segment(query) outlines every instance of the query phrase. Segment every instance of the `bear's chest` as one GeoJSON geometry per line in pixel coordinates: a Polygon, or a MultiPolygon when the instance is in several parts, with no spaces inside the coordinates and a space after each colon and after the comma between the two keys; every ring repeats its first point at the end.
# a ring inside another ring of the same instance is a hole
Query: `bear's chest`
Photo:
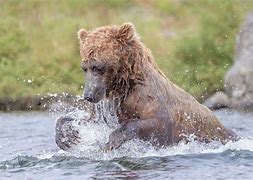
{"type": "Polygon", "coordinates": [[[124,104],[117,110],[117,116],[119,120],[119,123],[130,121],[133,119],[140,118],[139,113],[136,108],[135,106],[131,106],[124,104]]]}

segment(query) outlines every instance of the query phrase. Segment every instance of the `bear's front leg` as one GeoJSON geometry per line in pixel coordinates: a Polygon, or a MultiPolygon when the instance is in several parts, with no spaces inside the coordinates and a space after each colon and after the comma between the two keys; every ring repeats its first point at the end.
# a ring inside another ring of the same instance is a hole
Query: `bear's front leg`
{"type": "Polygon", "coordinates": [[[111,151],[111,150],[119,148],[125,141],[133,139],[136,135],[137,136],[138,131],[137,124],[136,122],[132,122],[130,123],[125,123],[119,128],[115,130],[110,134],[109,138],[109,142],[107,144],[106,142],[105,151],[111,151]]]}
{"type": "Polygon", "coordinates": [[[105,151],[111,151],[111,150],[119,148],[123,143],[130,140],[134,138],[138,138],[144,140],[150,140],[154,137],[155,138],[160,139],[161,135],[165,135],[166,133],[166,124],[165,124],[157,119],[135,119],[137,120],[132,120],[126,123],[123,123],[120,128],[119,128],[112,132],[110,136],[109,137],[109,141],[106,145],[105,147],[105,151]]]}
{"type": "Polygon", "coordinates": [[[55,129],[56,132],[55,137],[55,141],[58,147],[64,150],[66,150],[73,146],[74,145],[76,145],[81,142],[79,141],[80,139],[78,130],[75,129],[73,121],[76,119],[69,117],[62,117],[57,120],[57,121],[55,129]]]}

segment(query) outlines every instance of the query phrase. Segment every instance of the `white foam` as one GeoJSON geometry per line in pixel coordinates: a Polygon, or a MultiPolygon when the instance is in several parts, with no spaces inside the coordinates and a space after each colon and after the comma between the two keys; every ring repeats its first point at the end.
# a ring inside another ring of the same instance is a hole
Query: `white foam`
{"type": "MultiPolygon", "coordinates": [[[[207,144],[193,141],[189,143],[180,143],[175,146],[158,149],[154,147],[147,142],[135,139],[125,143],[119,148],[110,152],[104,152],[103,148],[108,140],[110,133],[117,127],[113,126],[108,126],[108,123],[100,119],[100,120],[92,122],[85,123],[80,126],[76,126],[79,131],[81,139],[81,143],[76,146],[72,147],[69,151],[70,154],[79,157],[84,157],[96,160],[108,160],[125,156],[130,157],[137,158],[151,156],[167,156],[182,155],[193,154],[216,153],[221,153],[228,150],[238,150],[236,151],[244,150],[253,151],[253,138],[249,137],[245,137],[235,142],[229,142],[224,145],[218,142],[214,142],[207,144]]],[[[88,113],[80,110],[76,110],[68,114],[69,115],[77,119],[83,118],[84,117],[88,117],[88,113]]],[[[103,116],[107,116],[105,113],[103,116]]],[[[107,118],[110,118],[109,114],[107,118]]]]}
{"type": "Polygon", "coordinates": [[[215,153],[219,153],[223,152],[227,150],[244,150],[253,151],[253,139],[248,137],[249,138],[242,138],[235,142],[229,142],[224,145],[218,142],[214,142],[207,144],[194,141],[187,144],[181,143],[175,146],[158,149],[154,147],[147,142],[135,139],[125,143],[123,146],[117,149],[110,152],[104,152],[103,149],[104,146],[107,141],[110,134],[113,130],[104,123],[100,122],[98,123],[88,123],[83,126],[79,129],[82,142],[77,146],[72,148],[70,151],[73,155],[81,157],[85,157],[97,160],[108,160],[125,156],[137,158],[151,156],[166,156],[183,155],[192,154],[215,153]]]}

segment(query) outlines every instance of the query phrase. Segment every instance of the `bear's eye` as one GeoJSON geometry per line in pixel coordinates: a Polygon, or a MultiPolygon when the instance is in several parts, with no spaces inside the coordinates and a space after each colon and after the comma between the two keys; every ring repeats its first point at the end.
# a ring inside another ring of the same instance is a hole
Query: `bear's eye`
{"type": "Polygon", "coordinates": [[[103,66],[98,65],[100,66],[96,65],[95,65],[91,67],[91,70],[94,72],[96,72],[102,75],[102,73],[103,75],[105,71],[105,67],[103,66]]]}
{"type": "Polygon", "coordinates": [[[97,68],[94,64],[92,67],[91,65],[91,70],[94,71],[98,70],[97,69],[97,68]]]}

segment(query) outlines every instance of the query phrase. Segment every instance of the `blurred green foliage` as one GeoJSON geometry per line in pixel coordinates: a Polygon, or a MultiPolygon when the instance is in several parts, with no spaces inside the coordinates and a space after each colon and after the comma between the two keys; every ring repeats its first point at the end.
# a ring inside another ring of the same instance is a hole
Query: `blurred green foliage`
{"type": "Polygon", "coordinates": [[[192,8],[199,17],[199,27],[197,31],[194,28],[184,35],[175,43],[176,47],[174,53],[174,58],[178,60],[178,62],[175,66],[174,73],[182,73],[181,77],[180,75],[173,79],[184,86],[182,87],[198,97],[204,97],[209,95],[214,92],[223,88],[223,79],[228,67],[232,64],[236,34],[240,26],[242,14],[244,14],[245,9],[240,9],[241,3],[240,1],[202,1],[196,5],[193,5],[192,8]]]}
{"type": "Polygon", "coordinates": [[[0,0],[0,97],[7,96],[15,97],[20,96],[61,92],[67,92],[81,94],[83,81],[83,73],[80,68],[79,46],[76,34],[79,28],[91,29],[100,26],[111,24],[120,24],[126,21],[132,21],[145,44],[151,49],[159,66],[171,80],[191,93],[199,99],[223,87],[223,76],[232,62],[236,32],[238,32],[239,26],[248,11],[253,9],[253,1],[249,0],[194,0],[190,1],[184,0],[70,0],[63,1],[58,0],[0,0]]]}

